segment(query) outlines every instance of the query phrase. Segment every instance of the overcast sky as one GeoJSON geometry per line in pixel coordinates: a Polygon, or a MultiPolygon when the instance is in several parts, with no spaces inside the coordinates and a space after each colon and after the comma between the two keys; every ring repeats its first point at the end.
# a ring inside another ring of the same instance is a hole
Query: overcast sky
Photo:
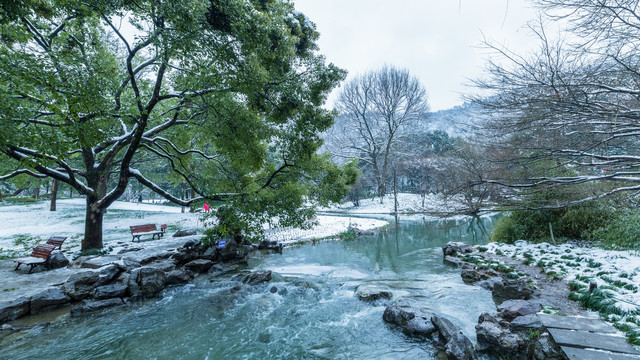
{"type": "MultiPolygon", "coordinates": [[[[474,90],[466,85],[469,79],[481,76],[483,67],[489,54],[487,50],[479,47],[484,35],[488,39],[522,52],[535,47],[536,43],[526,28],[527,22],[536,18],[536,13],[527,0],[318,0],[293,0],[297,9],[306,15],[315,23],[320,34],[319,45],[320,51],[331,62],[349,71],[349,78],[386,64],[406,68],[421,80],[429,95],[429,103],[433,111],[449,108],[462,103],[460,94],[474,90]]],[[[337,92],[333,92],[329,104],[330,108],[337,92]]]]}

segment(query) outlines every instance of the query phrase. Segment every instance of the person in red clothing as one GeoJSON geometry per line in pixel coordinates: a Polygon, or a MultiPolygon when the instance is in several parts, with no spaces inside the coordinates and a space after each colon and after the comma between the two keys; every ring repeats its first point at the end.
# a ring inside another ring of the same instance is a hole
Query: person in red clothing
{"type": "Polygon", "coordinates": [[[204,206],[204,211],[207,212],[209,212],[210,208],[209,204],[206,202],[205,201],[203,208],[204,206]]]}

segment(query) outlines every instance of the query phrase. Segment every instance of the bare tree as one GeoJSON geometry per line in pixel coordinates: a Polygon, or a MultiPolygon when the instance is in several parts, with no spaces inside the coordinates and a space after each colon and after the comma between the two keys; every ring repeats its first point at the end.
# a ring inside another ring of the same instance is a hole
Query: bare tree
{"type": "Polygon", "coordinates": [[[359,157],[362,162],[372,168],[376,183],[378,196],[382,199],[386,192],[390,174],[394,145],[406,127],[425,118],[429,110],[426,91],[417,78],[410,75],[409,71],[391,66],[385,66],[378,70],[368,72],[349,81],[342,90],[335,105],[340,114],[332,131],[333,141],[339,148],[333,152],[346,157],[359,157]]]}
{"type": "MultiPolygon", "coordinates": [[[[597,184],[567,200],[571,205],[629,191],[636,196],[640,190],[640,154],[639,150],[640,120],[640,57],[637,50],[640,45],[640,12],[636,1],[620,0],[538,0],[549,19],[561,19],[576,36],[570,36],[571,41],[550,39],[545,31],[545,21],[541,21],[531,28],[540,39],[541,46],[536,53],[524,57],[499,46],[488,45],[506,60],[508,64],[488,63],[488,78],[475,81],[479,87],[490,91],[493,96],[474,99],[485,107],[495,121],[491,121],[492,139],[509,148],[512,155],[509,175],[491,181],[522,189],[547,189],[551,187],[572,185],[584,188],[585,183],[597,184]]],[[[557,202],[542,207],[560,207],[568,204],[557,202]]],[[[502,152],[500,161],[507,160],[502,152]]]]}

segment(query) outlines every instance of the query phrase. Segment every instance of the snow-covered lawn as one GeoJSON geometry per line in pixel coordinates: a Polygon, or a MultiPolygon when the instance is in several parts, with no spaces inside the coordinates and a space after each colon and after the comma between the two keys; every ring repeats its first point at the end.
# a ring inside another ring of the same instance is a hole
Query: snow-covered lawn
{"type": "MultiPolygon", "coordinates": [[[[54,235],[68,236],[62,249],[74,249],[79,246],[84,231],[85,203],[83,199],[66,199],[57,201],[57,211],[53,212],[49,211],[49,202],[44,202],[28,205],[22,205],[0,206],[0,246],[4,251],[13,250],[24,252],[24,247],[14,244],[15,239],[21,236],[28,237],[39,237],[45,240],[54,235]]],[[[129,226],[151,223],[169,225],[169,231],[188,228],[203,229],[199,214],[189,213],[181,213],[181,207],[166,206],[143,203],[142,204],[119,201],[113,204],[105,215],[103,227],[104,234],[103,239],[105,247],[112,246],[119,241],[131,241],[129,226]]]]}
{"type": "MultiPolygon", "coordinates": [[[[59,235],[68,237],[62,249],[71,253],[78,252],[84,231],[85,203],[83,199],[58,200],[56,212],[49,211],[49,202],[44,202],[28,205],[20,205],[0,206],[0,255],[18,256],[29,252],[35,241],[46,241],[50,236],[59,235]],[[14,242],[19,238],[30,239],[24,246],[14,242]]],[[[116,252],[131,244],[130,225],[152,224],[167,224],[169,236],[179,229],[195,229],[201,234],[204,228],[200,213],[182,213],[180,207],[146,203],[135,203],[119,201],[113,204],[105,215],[103,227],[103,240],[105,249],[116,252]]],[[[384,226],[388,223],[382,220],[329,216],[317,216],[317,224],[313,228],[306,230],[288,228],[270,229],[266,232],[267,238],[288,244],[302,240],[320,239],[338,235],[346,231],[350,225],[363,230],[370,230],[384,226]]],[[[158,241],[135,242],[136,247],[154,246],[158,241]]]]}
{"type": "Polygon", "coordinates": [[[640,335],[640,256],[637,252],[605,250],[593,247],[584,247],[573,244],[563,244],[555,246],[545,243],[534,244],[520,240],[513,245],[496,243],[491,243],[486,246],[488,252],[513,258],[527,265],[540,267],[550,278],[562,278],[568,280],[573,292],[573,300],[577,300],[581,296],[588,292],[589,284],[595,282],[604,298],[595,303],[594,310],[599,310],[606,319],[631,336],[640,335]]]}
{"type": "MultiPolygon", "coordinates": [[[[465,209],[461,204],[461,198],[455,197],[447,199],[441,195],[437,194],[429,194],[425,196],[424,201],[420,194],[398,193],[398,213],[424,213],[445,214],[454,213],[465,209]]],[[[394,195],[387,195],[381,204],[379,197],[373,198],[360,199],[360,207],[355,207],[350,201],[339,205],[328,208],[321,208],[320,211],[331,211],[346,212],[356,214],[389,214],[394,212],[394,195]]]]}

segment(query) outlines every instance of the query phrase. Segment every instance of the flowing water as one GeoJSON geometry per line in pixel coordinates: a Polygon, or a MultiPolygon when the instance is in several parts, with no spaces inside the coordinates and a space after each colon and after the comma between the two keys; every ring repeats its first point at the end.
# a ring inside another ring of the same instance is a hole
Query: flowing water
{"type": "Polygon", "coordinates": [[[484,218],[478,222],[410,220],[402,221],[378,234],[349,241],[324,242],[285,249],[282,254],[255,254],[244,271],[271,270],[275,273],[271,283],[255,286],[240,286],[230,276],[210,279],[205,274],[189,285],[164,290],[161,298],[125,307],[113,308],[86,316],[73,318],[65,317],[45,327],[39,327],[0,339],[0,359],[434,359],[434,352],[429,343],[406,337],[398,329],[383,322],[385,302],[365,303],[356,298],[355,291],[359,285],[376,285],[391,289],[394,299],[407,298],[449,318],[475,342],[474,327],[481,312],[496,310],[489,292],[479,287],[465,285],[461,280],[459,270],[443,264],[441,246],[449,241],[461,241],[472,244],[484,243],[483,230],[490,227],[491,218],[484,218]]]}

